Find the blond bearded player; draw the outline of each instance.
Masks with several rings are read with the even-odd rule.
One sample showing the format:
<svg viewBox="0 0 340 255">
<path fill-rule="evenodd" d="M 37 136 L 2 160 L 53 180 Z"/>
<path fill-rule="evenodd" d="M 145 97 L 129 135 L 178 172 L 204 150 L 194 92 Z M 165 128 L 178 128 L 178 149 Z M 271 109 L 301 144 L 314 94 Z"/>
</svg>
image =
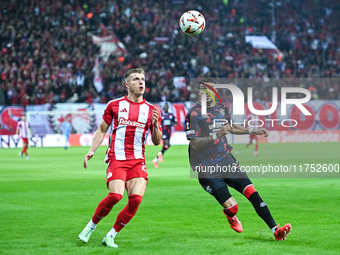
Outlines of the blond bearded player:
<svg viewBox="0 0 340 255">
<path fill-rule="evenodd" d="M 118 247 L 114 242 L 115 236 L 135 215 L 144 195 L 148 179 L 148 175 L 146 169 L 144 152 L 145 150 L 145 141 L 149 130 L 151 131 L 152 141 L 155 145 L 159 145 L 162 138 L 161 119 L 157 108 L 143 99 L 143 95 L 145 90 L 145 75 L 144 70 L 140 68 L 128 70 L 125 75 L 125 85 L 128 89 L 128 95 L 122 98 L 110 101 L 105 109 L 101 123 L 94 135 L 91 148 L 84 158 L 84 168 L 88 168 L 88 162 L 93 156 L 96 150 L 102 142 L 109 127 L 111 127 L 109 146 L 106 157 L 106 162 L 108 163 L 106 184 L 109 190 L 109 194 L 98 205 L 90 221 L 79 235 L 79 239 L 86 243 L 89 239 L 101 219 L 108 215 L 114 205 L 118 203 L 122 198 L 126 187 L 129 199 L 127 204 L 118 215 L 112 229 L 107 233 L 102 242 L 105 246 L 117 248 Z"/>
</svg>

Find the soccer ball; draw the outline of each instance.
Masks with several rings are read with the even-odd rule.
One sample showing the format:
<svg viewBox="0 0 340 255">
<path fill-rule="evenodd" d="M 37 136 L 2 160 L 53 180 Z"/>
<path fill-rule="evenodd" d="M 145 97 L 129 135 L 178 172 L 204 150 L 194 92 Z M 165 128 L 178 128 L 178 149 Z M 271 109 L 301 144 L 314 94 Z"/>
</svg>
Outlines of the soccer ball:
<svg viewBox="0 0 340 255">
<path fill-rule="evenodd" d="M 190 10 L 182 14 L 181 19 L 180 17 L 179 24 L 181 29 L 185 34 L 190 35 L 197 35 L 201 33 L 204 30 L 205 26 L 205 19 L 203 15 L 199 12 L 194 10 Z"/>
</svg>

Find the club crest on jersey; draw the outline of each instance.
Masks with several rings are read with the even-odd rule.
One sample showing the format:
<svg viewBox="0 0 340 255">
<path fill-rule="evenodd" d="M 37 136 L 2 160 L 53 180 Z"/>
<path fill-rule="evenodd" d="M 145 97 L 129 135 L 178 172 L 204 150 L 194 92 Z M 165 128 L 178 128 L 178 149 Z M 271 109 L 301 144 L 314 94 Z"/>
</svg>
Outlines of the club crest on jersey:
<svg viewBox="0 0 340 255">
<path fill-rule="evenodd" d="M 142 128 L 144 129 L 146 125 L 147 124 L 136 121 L 133 121 L 126 119 L 122 117 L 121 117 L 118 122 L 119 125 L 124 125 L 131 126 L 135 127 Z"/>
</svg>

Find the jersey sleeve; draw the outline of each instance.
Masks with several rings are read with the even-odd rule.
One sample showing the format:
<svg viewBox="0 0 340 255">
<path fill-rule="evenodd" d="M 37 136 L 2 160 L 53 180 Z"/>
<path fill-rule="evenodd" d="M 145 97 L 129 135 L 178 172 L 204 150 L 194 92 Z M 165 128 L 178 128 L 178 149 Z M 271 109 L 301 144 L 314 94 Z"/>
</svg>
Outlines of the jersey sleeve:
<svg viewBox="0 0 340 255">
<path fill-rule="evenodd" d="M 197 116 L 197 112 L 193 111 L 189 111 L 186 117 L 185 124 L 185 126 L 186 136 L 188 140 L 193 137 L 199 137 L 200 133 L 200 129 L 198 124 L 198 120 L 196 116 Z"/>
<path fill-rule="evenodd" d="M 102 116 L 104 121 L 109 125 L 111 125 L 113 119 L 113 115 L 114 116 L 112 103 L 109 103 L 104 111 L 104 114 Z"/>
<path fill-rule="evenodd" d="M 173 125 L 177 125 L 177 121 L 176 117 L 172 114 L 172 119 Z"/>
</svg>

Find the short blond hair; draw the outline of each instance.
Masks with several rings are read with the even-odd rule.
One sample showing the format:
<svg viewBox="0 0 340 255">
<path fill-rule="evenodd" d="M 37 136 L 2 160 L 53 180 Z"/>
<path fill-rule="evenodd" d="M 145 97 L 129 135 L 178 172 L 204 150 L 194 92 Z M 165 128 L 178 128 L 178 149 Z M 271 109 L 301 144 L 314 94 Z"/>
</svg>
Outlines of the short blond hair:
<svg viewBox="0 0 340 255">
<path fill-rule="evenodd" d="M 141 68 L 133 68 L 135 69 L 130 69 L 125 73 L 124 78 L 125 76 L 125 81 L 127 81 L 127 79 L 131 74 L 136 73 L 142 74 L 145 75 L 145 73 L 143 69 Z"/>
</svg>

